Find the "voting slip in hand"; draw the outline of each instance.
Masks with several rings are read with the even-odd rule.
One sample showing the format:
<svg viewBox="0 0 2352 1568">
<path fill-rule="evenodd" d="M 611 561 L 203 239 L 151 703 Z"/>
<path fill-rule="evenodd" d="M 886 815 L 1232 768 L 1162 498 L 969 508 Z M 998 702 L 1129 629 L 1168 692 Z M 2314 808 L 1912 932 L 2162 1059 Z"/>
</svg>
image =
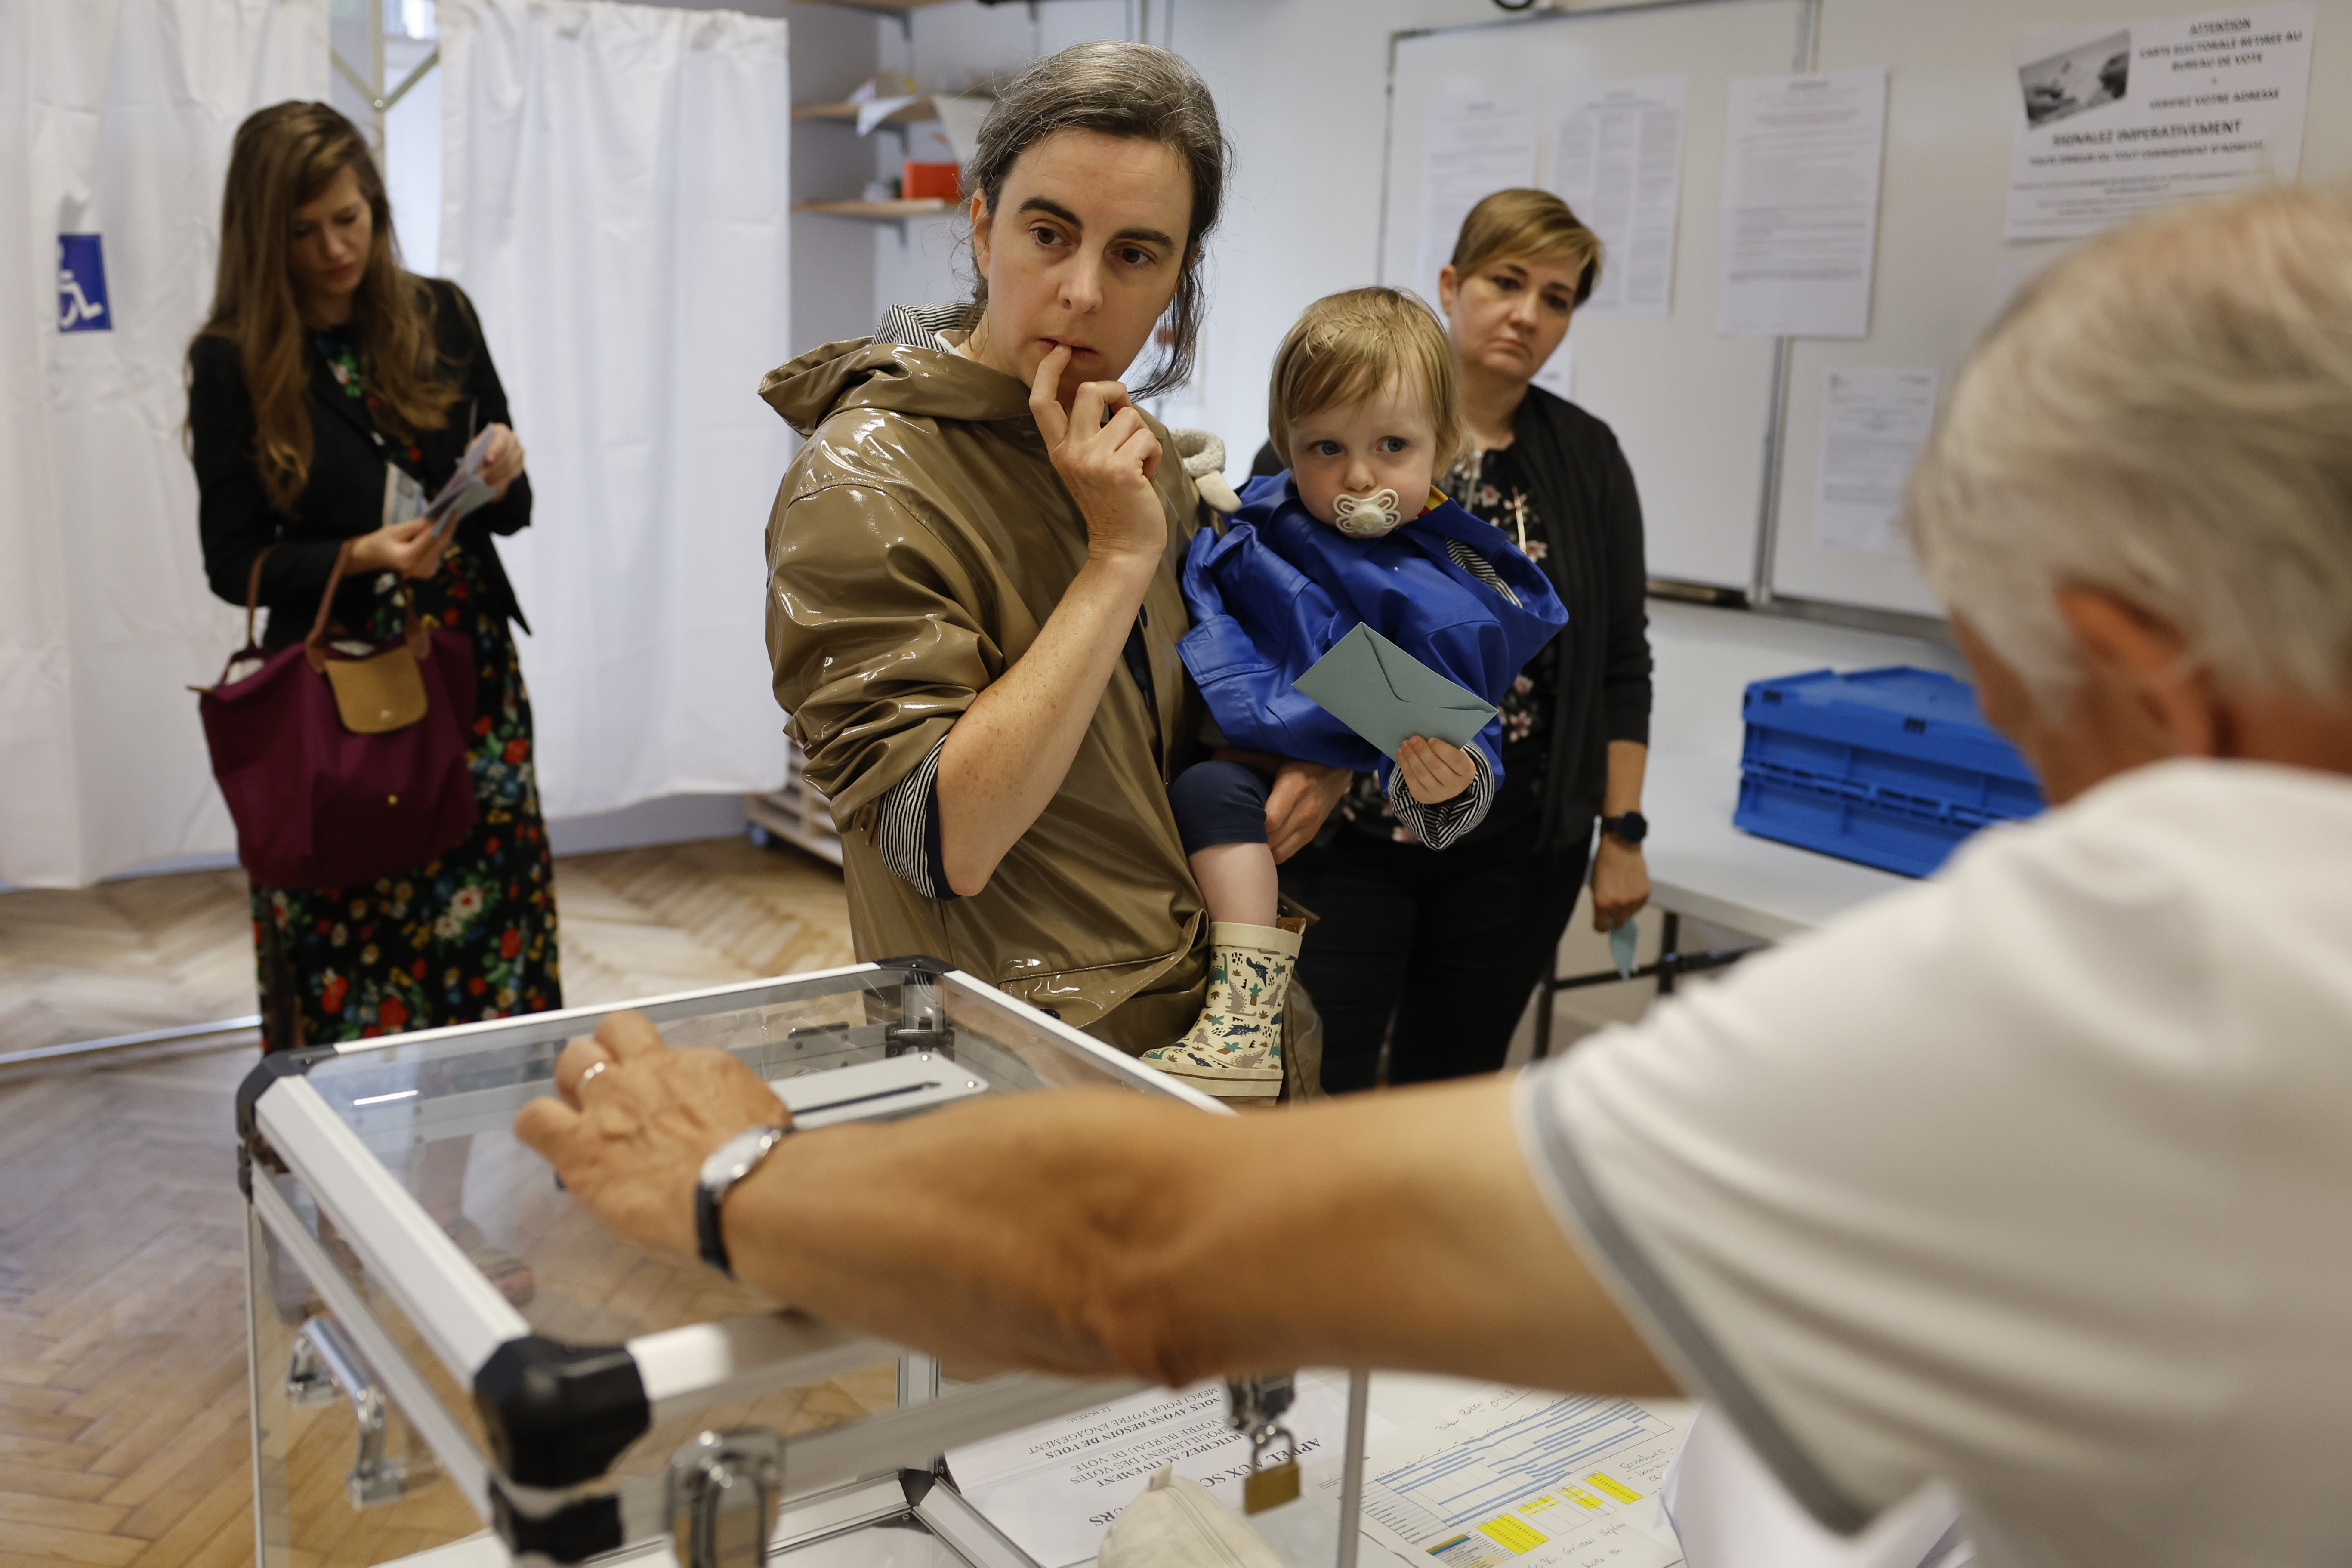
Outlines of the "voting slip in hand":
<svg viewBox="0 0 2352 1568">
<path fill-rule="evenodd" d="M 1449 679 L 1360 622 L 1295 682 L 1296 688 L 1393 761 L 1404 738 L 1414 735 L 1432 737 L 1466 748 L 1498 710 L 1468 689 Z"/>
<path fill-rule="evenodd" d="M 483 476 L 495 426 L 481 431 L 468 445 L 456 470 L 422 515 L 435 524 L 434 533 L 445 536 L 459 520 L 490 501 L 495 494 Z"/>
</svg>

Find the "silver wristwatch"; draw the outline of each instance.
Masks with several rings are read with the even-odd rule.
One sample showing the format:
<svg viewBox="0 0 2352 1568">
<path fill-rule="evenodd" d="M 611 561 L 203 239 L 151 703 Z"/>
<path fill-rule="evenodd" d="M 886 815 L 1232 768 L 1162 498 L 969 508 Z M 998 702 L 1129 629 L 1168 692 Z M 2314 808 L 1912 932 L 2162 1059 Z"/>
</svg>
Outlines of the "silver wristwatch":
<svg viewBox="0 0 2352 1568">
<path fill-rule="evenodd" d="M 789 1131 L 785 1127 L 756 1126 L 730 1139 L 709 1156 L 699 1171 L 695 1204 L 698 1249 L 701 1260 L 732 1279 L 733 1273 L 720 1228 L 720 1206 L 733 1187 L 753 1172 Z"/>
</svg>

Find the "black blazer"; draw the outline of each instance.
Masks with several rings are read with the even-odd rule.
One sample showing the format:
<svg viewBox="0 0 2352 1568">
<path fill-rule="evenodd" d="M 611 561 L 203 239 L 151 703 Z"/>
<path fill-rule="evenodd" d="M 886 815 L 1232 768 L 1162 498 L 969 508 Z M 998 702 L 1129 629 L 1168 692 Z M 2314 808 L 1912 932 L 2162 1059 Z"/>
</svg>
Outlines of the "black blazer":
<svg viewBox="0 0 2352 1568">
<path fill-rule="evenodd" d="M 1557 690 L 1538 848 L 1551 850 L 1582 844 L 1604 801 L 1608 742 L 1622 740 L 1646 743 L 1653 692 L 1651 651 L 1647 641 L 1645 545 L 1638 492 L 1622 451 L 1608 425 L 1573 404 L 1531 384 L 1515 417 L 1513 450 L 1534 500 L 1547 547 L 1543 566 L 1571 618 L 1561 633 L 1563 663 Z M 1255 457 L 1252 476 L 1279 473 L 1282 464 L 1269 442 Z"/>
<path fill-rule="evenodd" d="M 467 443 L 469 406 L 476 429 L 510 421 L 508 404 L 470 302 L 454 283 L 427 279 L 440 353 L 462 388 L 444 428 L 420 437 L 414 458 L 405 444 L 378 431 L 362 404 L 346 394 L 305 336 L 313 451 L 308 483 L 286 512 L 272 510 L 266 497 L 256 453 L 256 420 L 236 344 L 224 338 L 200 336 L 190 349 L 189 433 L 200 495 L 199 521 L 206 578 L 217 596 L 242 606 L 255 553 L 275 543 L 262 573 L 259 599 L 270 611 L 263 646 L 276 649 L 306 637 L 341 542 L 381 527 L 387 464 L 395 464 L 421 481 L 429 499 L 454 472 Z M 496 611 L 528 628 L 496 550 L 493 536 L 513 534 L 529 523 L 532 497 L 527 475 L 517 479 L 504 499 L 478 510 L 457 525 L 458 537 L 483 561 Z M 369 614 L 374 590 L 365 575 L 338 591 L 337 619 L 357 626 Z"/>
</svg>

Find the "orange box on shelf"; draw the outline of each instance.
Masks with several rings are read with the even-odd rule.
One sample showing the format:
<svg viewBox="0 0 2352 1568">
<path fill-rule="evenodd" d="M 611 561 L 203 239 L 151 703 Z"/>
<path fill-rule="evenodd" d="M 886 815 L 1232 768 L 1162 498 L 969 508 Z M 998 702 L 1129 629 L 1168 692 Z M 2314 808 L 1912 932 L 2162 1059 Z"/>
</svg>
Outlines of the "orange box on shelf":
<svg viewBox="0 0 2352 1568">
<path fill-rule="evenodd" d="M 938 198 L 952 202 L 961 198 L 960 166 L 954 163 L 906 161 L 903 165 L 901 194 L 905 199 Z"/>
</svg>

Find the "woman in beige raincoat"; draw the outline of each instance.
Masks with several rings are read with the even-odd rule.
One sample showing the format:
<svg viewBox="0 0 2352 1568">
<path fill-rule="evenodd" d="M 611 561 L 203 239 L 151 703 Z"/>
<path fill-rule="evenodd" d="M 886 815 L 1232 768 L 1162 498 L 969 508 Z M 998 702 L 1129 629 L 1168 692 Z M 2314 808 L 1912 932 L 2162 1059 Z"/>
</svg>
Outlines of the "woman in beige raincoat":
<svg viewBox="0 0 2352 1568">
<path fill-rule="evenodd" d="M 1202 715 L 1175 647 L 1189 626 L 1177 577 L 1201 504 L 1167 432 L 1132 402 L 1186 380 L 1202 310 L 1197 266 L 1222 200 L 1227 152 L 1207 89 L 1181 58 L 1148 45 L 1096 42 L 1036 64 L 997 100 L 969 172 L 974 300 L 954 307 L 892 310 L 874 338 L 829 344 L 772 372 L 761 394 L 808 440 L 787 474 L 770 521 L 768 634 L 776 695 L 842 829 L 854 939 L 861 958 L 927 953 L 987 979 L 1131 1054 L 1171 1042 L 1200 1013 L 1207 980 L 1207 920 L 1167 805 L 1167 782 L 1190 761 Z M 1283 858 L 1307 842 L 1348 781 L 1344 771 L 1284 763 L 1268 809 L 1268 839 Z M 1172 341 L 1151 379 L 1131 395 L 1119 382 L 1167 317 Z"/>
</svg>

